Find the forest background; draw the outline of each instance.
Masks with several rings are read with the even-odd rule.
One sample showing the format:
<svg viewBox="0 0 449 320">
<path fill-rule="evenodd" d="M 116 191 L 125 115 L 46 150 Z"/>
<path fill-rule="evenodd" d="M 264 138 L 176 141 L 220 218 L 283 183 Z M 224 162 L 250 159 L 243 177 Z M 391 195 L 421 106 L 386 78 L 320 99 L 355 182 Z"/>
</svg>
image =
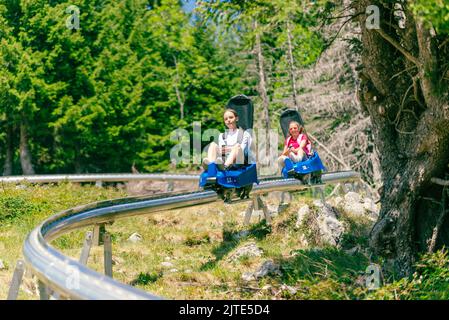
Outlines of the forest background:
<svg viewBox="0 0 449 320">
<path fill-rule="evenodd" d="M 448 195 L 449 175 L 449 3 L 444 0 L 334 0 L 259 0 L 247 1 L 204 0 L 187 4 L 178 0 L 72 0 L 0 0 L 0 163 L 3 174 L 129 172 L 133 166 L 143 172 L 159 172 L 176 170 L 170 163 L 170 151 L 176 142 L 169 139 L 174 129 L 185 129 L 192 133 L 192 123 L 199 120 L 203 130 L 210 128 L 224 129 L 221 117 L 223 108 L 230 97 L 242 93 L 253 99 L 256 111 L 255 129 L 267 131 L 278 128 L 280 111 L 290 106 L 301 111 L 310 137 L 330 171 L 351 168 L 360 172 L 366 184 L 379 193 L 381 208 L 379 218 L 370 235 L 370 244 L 377 254 L 388 258 L 401 275 L 411 275 L 417 252 L 430 252 L 449 243 Z M 199 170 L 199 164 L 180 168 L 187 171 Z M 263 147 L 269 150 L 271 141 L 267 139 Z"/>
<path fill-rule="evenodd" d="M 311 70 L 324 50 L 331 45 L 332 28 L 322 28 L 332 23 L 325 18 L 342 3 L 331 1 L 201 1 L 155 0 L 95 1 L 1 0 L 0 5 L 0 83 L 0 162 L 3 174 L 129 172 L 133 165 L 142 172 L 158 172 L 176 169 L 170 163 L 170 150 L 176 142 L 169 138 L 173 130 L 181 128 L 192 132 L 192 123 L 199 120 L 203 130 L 210 128 L 224 129 L 221 117 L 223 107 L 231 96 L 242 93 L 252 98 L 256 107 L 256 128 L 277 129 L 280 110 L 290 107 L 298 108 L 305 118 L 320 124 L 309 127 L 326 142 L 333 141 L 332 151 L 340 144 L 332 135 L 346 123 L 347 128 L 360 109 L 354 101 L 356 82 L 353 61 L 343 61 L 338 74 L 333 74 L 335 60 L 328 63 L 332 70 L 313 80 L 300 70 Z M 361 169 L 371 183 L 376 160 L 368 121 L 357 131 L 364 132 L 362 147 L 343 156 L 345 149 L 337 150 L 342 163 L 327 155 L 330 169 L 343 164 Z M 311 95 L 319 95 L 310 83 L 325 87 L 330 80 L 337 80 L 339 89 L 345 85 L 349 95 L 345 101 L 331 92 L 321 97 L 322 103 L 316 103 Z M 354 55 L 357 49 L 355 36 L 350 40 Z M 75 26 L 74 14 L 79 14 L 79 27 Z M 193 165 L 186 170 L 199 168 Z"/>
</svg>

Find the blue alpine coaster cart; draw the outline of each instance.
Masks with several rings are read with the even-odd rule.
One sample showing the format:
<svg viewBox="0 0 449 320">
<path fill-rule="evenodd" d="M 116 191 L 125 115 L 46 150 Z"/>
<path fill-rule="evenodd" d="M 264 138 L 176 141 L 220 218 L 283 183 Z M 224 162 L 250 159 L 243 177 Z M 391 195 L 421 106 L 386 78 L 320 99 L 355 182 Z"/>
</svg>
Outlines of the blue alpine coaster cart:
<svg viewBox="0 0 449 320">
<path fill-rule="evenodd" d="M 242 199 L 248 198 L 254 183 L 258 184 L 256 163 L 250 163 L 251 153 L 249 149 L 247 154 L 246 152 L 244 164 L 236 164 L 226 170 L 220 170 L 215 162 L 209 163 L 208 168 L 200 175 L 199 186 L 205 189 L 212 189 L 226 202 L 236 201 L 235 197 Z M 253 115 L 254 111 L 252 102 L 246 95 L 237 95 L 228 101 L 226 108 L 234 109 L 238 115 L 238 125 L 241 132 L 238 139 L 242 139 L 244 130 L 252 129 L 253 123 Z"/>
<path fill-rule="evenodd" d="M 317 152 L 313 149 L 313 155 L 302 161 L 295 163 L 288 157 L 285 161 L 285 165 L 281 173 L 284 178 L 295 178 L 300 180 L 306 184 L 322 184 L 321 178 L 322 172 L 326 170 Z M 285 139 L 287 139 L 289 135 L 289 126 L 292 121 L 296 121 L 304 127 L 304 123 L 301 116 L 297 110 L 293 109 L 288 109 L 283 111 L 280 117 L 280 123 Z"/>
</svg>

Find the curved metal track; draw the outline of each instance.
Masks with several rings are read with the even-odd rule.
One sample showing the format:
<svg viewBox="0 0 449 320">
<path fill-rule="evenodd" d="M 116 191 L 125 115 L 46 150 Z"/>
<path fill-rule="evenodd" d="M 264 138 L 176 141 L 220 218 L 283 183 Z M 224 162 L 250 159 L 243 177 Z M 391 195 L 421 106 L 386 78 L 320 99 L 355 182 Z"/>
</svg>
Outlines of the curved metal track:
<svg viewBox="0 0 449 320">
<path fill-rule="evenodd" d="M 119 219 L 139 215 L 147 214 L 164 210 L 180 208 L 221 201 L 213 191 L 201 191 L 184 194 L 153 197 L 138 197 L 110 200 L 77 207 L 64 211 L 49 218 L 43 222 L 28 235 L 24 243 L 23 252 L 26 265 L 37 277 L 46 286 L 59 294 L 61 298 L 80 299 L 162 299 L 154 295 L 124 284 L 90 269 L 71 258 L 65 256 L 50 245 L 50 241 L 72 230 L 95 224 L 107 223 Z M 250 195 L 264 194 L 273 191 L 295 191 L 309 188 L 314 186 L 303 185 L 296 179 L 271 179 L 267 181 L 261 181 L 259 185 L 255 185 Z M 327 173 L 322 176 L 323 183 L 331 183 L 355 181 L 360 179 L 360 175 L 353 171 Z"/>
<path fill-rule="evenodd" d="M 38 183 L 46 183 L 66 181 L 75 182 L 93 182 L 97 181 L 108 182 L 116 182 L 150 180 L 175 181 L 198 181 L 199 179 L 198 175 L 188 174 L 141 174 L 120 173 L 116 174 L 70 174 L 66 175 L 62 174 L 42 175 L 14 176 L 6 176 L 0 177 L 0 182 L 15 183 L 21 182 Z"/>
</svg>

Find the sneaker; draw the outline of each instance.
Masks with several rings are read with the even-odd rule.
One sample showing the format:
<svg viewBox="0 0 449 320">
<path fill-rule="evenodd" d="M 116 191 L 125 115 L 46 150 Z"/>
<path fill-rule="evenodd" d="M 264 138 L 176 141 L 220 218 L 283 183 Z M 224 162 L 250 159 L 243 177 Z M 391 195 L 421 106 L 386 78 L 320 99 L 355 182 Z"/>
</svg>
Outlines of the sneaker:
<svg viewBox="0 0 449 320">
<path fill-rule="evenodd" d="M 217 166 L 218 169 L 222 171 L 224 171 L 226 169 L 223 163 L 223 160 L 221 158 L 217 158 L 215 162 Z"/>
<path fill-rule="evenodd" d="M 287 171 L 287 174 L 290 176 L 294 177 L 296 173 L 294 169 L 289 169 L 291 170 Z"/>
<path fill-rule="evenodd" d="M 204 158 L 202 162 L 202 166 L 205 171 L 209 170 L 208 169 L 208 165 L 209 167 L 210 161 L 206 158 Z"/>
</svg>

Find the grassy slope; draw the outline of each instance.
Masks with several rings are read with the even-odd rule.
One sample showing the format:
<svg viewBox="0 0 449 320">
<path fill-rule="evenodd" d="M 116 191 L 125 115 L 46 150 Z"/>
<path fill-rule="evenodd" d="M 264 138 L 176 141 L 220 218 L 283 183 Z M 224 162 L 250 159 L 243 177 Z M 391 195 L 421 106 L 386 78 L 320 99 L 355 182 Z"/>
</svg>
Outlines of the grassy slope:
<svg viewBox="0 0 449 320">
<path fill-rule="evenodd" d="M 289 209 L 275 218 L 271 227 L 259 221 L 257 216 L 253 216 L 248 235 L 239 239 L 235 236 L 244 229 L 242 212 L 247 208 L 245 204 L 226 205 L 222 203 L 166 212 L 116 221 L 113 225 L 107 227 L 112 234 L 114 267 L 114 278 L 123 282 L 171 299 L 374 299 L 445 298 L 448 260 L 443 252 L 425 258 L 413 279 L 393 282 L 374 292 L 368 292 L 364 286 L 363 273 L 369 262 L 363 250 L 355 254 L 349 254 L 344 251 L 357 245 L 363 248 L 366 244 L 366 234 L 370 227 L 365 220 L 343 213 L 342 217 L 347 231 L 339 249 L 321 245 L 318 237 L 308 225 L 296 228 L 296 211 L 305 203 L 312 204 L 311 196 L 297 195 Z M 0 271 L 0 297 L 5 299 L 15 263 L 21 257 L 21 247 L 28 232 L 45 218 L 57 212 L 80 204 L 125 196 L 124 191 L 66 184 L 60 186 L 16 188 L 12 186 L 3 186 L 0 190 L 0 257 L 7 266 L 7 270 Z M 78 259 L 86 229 L 63 236 L 52 243 L 70 257 Z M 244 282 L 241 277 L 244 272 L 253 271 L 265 260 L 273 260 L 280 265 L 282 274 L 268 276 L 258 281 Z M 252 242 L 263 250 L 262 257 L 242 257 L 233 262 L 230 257 L 236 248 Z M 23 283 L 19 299 L 37 299 L 35 282 L 28 276 Z M 96 247 L 91 252 L 88 265 L 101 273 L 103 266 L 102 247 Z M 127 240 L 134 231 L 143 236 L 142 242 L 133 243 Z M 171 268 L 160 265 L 163 261 L 172 263 Z M 289 291 L 285 285 L 296 288 L 296 292 Z M 307 220 L 312 223 L 314 211 Z"/>
<path fill-rule="evenodd" d="M 54 186 L 46 185 L 37 187 L 29 185 L 25 185 L 16 187 L 15 185 L 4 184 L 0 186 L 0 258 L 6 266 L 6 270 L 0 270 L 0 299 L 6 299 L 9 284 L 17 260 L 22 257 L 22 245 L 28 233 L 36 226 L 46 218 L 60 211 L 79 205 L 91 202 L 127 196 L 123 191 L 103 188 L 103 189 L 92 186 L 83 186 L 68 184 L 62 184 L 58 186 Z M 36 297 L 32 294 L 36 288 L 31 280 L 26 277 L 24 286 L 25 290 L 21 290 L 19 298 L 31 299 Z M 76 241 L 78 246 L 82 247 L 76 238 L 72 239 L 65 236 L 55 241 L 58 243 L 70 243 Z"/>
</svg>

